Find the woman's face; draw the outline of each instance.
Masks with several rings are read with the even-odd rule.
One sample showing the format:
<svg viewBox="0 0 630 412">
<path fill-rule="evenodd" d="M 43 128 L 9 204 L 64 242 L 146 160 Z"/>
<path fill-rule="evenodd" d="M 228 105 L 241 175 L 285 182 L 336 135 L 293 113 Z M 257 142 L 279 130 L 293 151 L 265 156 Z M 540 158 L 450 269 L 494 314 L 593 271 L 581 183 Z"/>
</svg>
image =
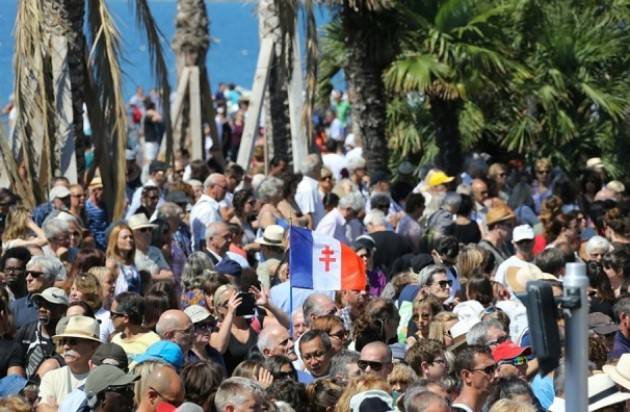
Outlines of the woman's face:
<svg viewBox="0 0 630 412">
<path fill-rule="evenodd" d="M 214 329 L 216 324 L 212 318 L 209 318 L 205 320 L 194 324 L 195 332 L 194 330 L 195 336 L 195 343 L 206 345 L 210 342 L 210 336 Z"/>
<path fill-rule="evenodd" d="M 432 321 L 433 315 L 429 307 L 420 307 L 417 311 L 413 316 L 413 320 L 416 325 L 417 329 L 424 329 L 428 328 L 431 321 Z"/>
<path fill-rule="evenodd" d="M 578 219 L 574 219 L 569 222 L 569 223 L 567 228 L 565 228 L 564 233 L 567 238 L 571 244 L 572 244 L 578 240 L 580 235 L 580 228 Z"/>
<path fill-rule="evenodd" d="M 69 231 L 70 247 L 74 248 L 78 248 L 80 245 L 82 239 L 81 232 L 80 228 L 74 223 L 76 222 L 69 222 Z"/>
<path fill-rule="evenodd" d="M 332 191 L 334 183 L 334 180 L 332 176 L 328 176 L 321 178 L 319 184 L 321 189 L 324 193 L 328 193 Z"/>
<path fill-rule="evenodd" d="M 347 335 L 345 330 L 341 325 L 336 325 L 331 328 L 328 334 L 329 335 L 332 346 L 334 352 L 337 353 L 345 347 Z"/>
<path fill-rule="evenodd" d="M 371 253 L 366 249 L 359 249 L 356 253 L 364 262 L 365 266 L 367 270 L 370 270 L 372 266 L 372 260 Z"/>
<path fill-rule="evenodd" d="M 77 288 L 76 283 L 77 282 L 74 282 L 71 287 L 69 298 L 70 303 L 78 302 L 82 300 L 83 300 L 84 296 L 82 292 Z"/>
<path fill-rule="evenodd" d="M 455 319 L 444 322 L 444 345 L 447 347 L 453 344 L 454 340 L 450 332 L 450 328 L 457 323 L 457 319 Z"/>
<path fill-rule="evenodd" d="M 246 201 L 243 207 L 243 213 L 246 217 L 247 216 L 254 214 L 256 211 L 256 201 L 253 197 L 249 197 Z"/>
<path fill-rule="evenodd" d="M 621 269 L 618 270 L 611 266 L 607 266 L 605 265 L 604 264 L 603 269 L 606 275 L 607 275 L 609 279 L 615 279 L 615 278 L 623 276 L 623 270 Z"/>
<path fill-rule="evenodd" d="M 117 243 L 117 248 L 122 252 L 126 254 L 134 250 L 135 245 L 131 230 L 126 229 L 122 229 L 118 234 Z"/>
</svg>

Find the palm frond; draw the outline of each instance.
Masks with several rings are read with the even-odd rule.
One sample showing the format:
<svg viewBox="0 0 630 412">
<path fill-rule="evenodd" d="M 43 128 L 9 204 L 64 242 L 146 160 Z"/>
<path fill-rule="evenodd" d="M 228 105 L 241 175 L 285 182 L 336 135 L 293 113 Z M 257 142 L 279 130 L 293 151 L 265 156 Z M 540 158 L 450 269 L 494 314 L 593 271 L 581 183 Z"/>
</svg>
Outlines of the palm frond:
<svg viewBox="0 0 630 412">
<path fill-rule="evenodd" d="M 432 54 L 406 53 L 397 59 L 386 71 L 384 75 L 385 85 L 389 90 L 402 92 L 419 91 L 426 91 L 431 87 L 436 79 L 445 79 L 449 77 L 451 73 L 450 67 L 440 62 Z"/>
<path fill-rule="evenodd" d="M 121 54 L 119 34 L 111 15 L 104 0 L 89 0 L 88 15 L 89 26 L 93 43 L 91 52 L 94 86 L 98 102 L 103 109 L 105 130 L 109 131 L 109 139 L 102 149 L 108 152 L 98 154 L 101 171 L 105 168 L 111 171 L 109 182 L 104 179 L 105 193 L 105 198 L 109 214 L 113 220 L 121 219 L 124 209 L 126 180 L 125 175 L 126 164 L 125 157 L 127 130 L 127 116 L 122 91 L 122 79 L 119 59 Z"/>
<path fill-rule="evenodd" d="M 166 138 L 166 146 L 167 162 L 174 160 L 169 158 L 173 153 L 173 140 L 172 127 L 170 117 L 170 87 L 168 79 L 168 70 L 165 60 L 161 41 L 164 37 L 156 24 L 148 4 L 148 0 L 135 0 L 136 10 L 136 19 L 139 26 L 144 28 L 148 45 L 149 52 L 151 59 L 160 94 Z"/>
<path fill-rule="evenodd" d="M 305 0 L 304 5 L 306 17 L 306 92 L 303 117 L 303 123 L 306 127 L 307 136 L 309 140 L 314 135 L 312 118 L 315 104 L 317 89 L 317 63 L 319 55 L 316 22 L 313 7 L 314 7 L 313 0 Z"/>
</svg>

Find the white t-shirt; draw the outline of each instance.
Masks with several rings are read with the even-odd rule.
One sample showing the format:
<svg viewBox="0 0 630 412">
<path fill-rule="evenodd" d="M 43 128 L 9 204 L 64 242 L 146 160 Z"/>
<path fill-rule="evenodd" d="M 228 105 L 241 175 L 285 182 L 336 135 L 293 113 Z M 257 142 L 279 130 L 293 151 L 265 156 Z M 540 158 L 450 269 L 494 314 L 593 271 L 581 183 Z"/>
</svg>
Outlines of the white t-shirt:
<svg viewBox="0 0 630 412">
<path fill-rule="evenodd" d="M 39 398 L 42 403 L 46 403 L 50 405 L 54 403 L 60 405 L 68 394 L 78 387 L 84 384 L 89 374 L 90 373 L 78 374 L 73 374 L 67 365 L 60 368 L 49 371 L 42 377 L 40 386 L 39 387 Z"/>
<path fill-rule="evenodd" d="M 312 213 L 313 219 L 313 227 L 317 227 L 317 225 L 324 215 L 325 211 L 322 201 L 319 194 L 319 186 L 317 180 L 305 175 L 298 185 L 295 196 L 295 200 L 301 211 L 304 214 Z"/>
<path fill-rule="evenodd" d="M 191 210 L 190 215 L 190 221 L 192 237 L 193 250 L 198 250 L 200 242 L 206 241 L 205 240 L 206 227 L 211 223 L 222 221 L 219 211 L 219 203 L 210 196 L 203 194 Z"/>
<path fill-rule="evenodd" d="M 337 208 L 334 208 L 323 217 L 317 226 L 315 232 L 324 235 L 332 237 L 346 244 L 349 244 L 346 234 L 346 219 L 341 214 Z"/>
<path fill-rule="evenodd" d="M 339 181 L 341 178 L 341 170 L 346 167 L 347 161 L 344 155 L 336 153 L 326 153 L 322 155 L 322 161 L 325 166 L 330 169 L 336 181 Z"/>
<path fill-rule="evenodd" d="M 495 281 L 502 284 L 502 285 L 507 286 L 506 279 L 507 269 L 511 267 L 520 267 L 518 268 L 526 267 L 529 263 L 519 258 L 515 254 L 500 264 L 498 268 L 495 275 Z"/>
<path fill-rule="evenodd" d="M 110 334 L 113 333 L 114 329 L 111 319 L 110 311 L 106 310 L 102 307 L 95 313 L 95 317 L 100 323 L 100 328 L 99 339 L 103 342 L 108 342 Z"/>
</svg>

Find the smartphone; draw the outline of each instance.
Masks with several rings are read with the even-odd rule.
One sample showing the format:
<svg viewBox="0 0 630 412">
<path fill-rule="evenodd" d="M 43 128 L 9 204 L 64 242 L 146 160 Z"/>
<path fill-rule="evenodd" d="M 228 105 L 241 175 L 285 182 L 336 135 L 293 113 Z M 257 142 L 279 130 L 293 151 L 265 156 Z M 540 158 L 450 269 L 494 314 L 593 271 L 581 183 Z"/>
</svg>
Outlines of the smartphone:
<svg viewBox="0 0 630 412">
<path fill-rule="evenodd" d="M 242 298 L 242 303 L 237 307 L 235 315 L 240 316 L 248 316 L 254 315 L 256 306 L 255 302 L 255 298 L 252 293 L 244 292 L 240 292 L 238 297 Z"/>
</svg>

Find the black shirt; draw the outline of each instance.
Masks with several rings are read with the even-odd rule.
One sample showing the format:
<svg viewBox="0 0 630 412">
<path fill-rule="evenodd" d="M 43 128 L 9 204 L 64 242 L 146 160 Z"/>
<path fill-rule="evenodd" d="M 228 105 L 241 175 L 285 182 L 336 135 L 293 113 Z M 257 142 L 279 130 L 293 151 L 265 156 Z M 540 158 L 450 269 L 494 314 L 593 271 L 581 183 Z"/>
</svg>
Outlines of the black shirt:
<svg viewBox="0 0 630 412">
<path fill-rule="evenodd" d="M 481 233 L 479 227 L 477 223 L 472 221 L 467 224 L 463 225 L 455 223 L 449 226 L 445 230 L 446 235 L 454 236 L 460 243 L 467 244 L 472 243 L 477 244 L 481 239 Z"/>
<path fill-rule="evenodd" d="M 373 260 L 374 268 L 383 268 L 390 279 L 390 269 L 392 264 L 398 257 L 411 252 L 411 248 L 405 239 L 392 231 L 384 231 L 374 232 L 368 235 L 374 240 L 376 249 L 373 256 Z"/>
<path fill-rule="evenodd" d="M 0 378 L 5 377 L 9 368 L 11 367 L 24 365 L 24 350 L 21 344 L 17 341 L 4 338 L 0 338 Z"/>
</svg>

